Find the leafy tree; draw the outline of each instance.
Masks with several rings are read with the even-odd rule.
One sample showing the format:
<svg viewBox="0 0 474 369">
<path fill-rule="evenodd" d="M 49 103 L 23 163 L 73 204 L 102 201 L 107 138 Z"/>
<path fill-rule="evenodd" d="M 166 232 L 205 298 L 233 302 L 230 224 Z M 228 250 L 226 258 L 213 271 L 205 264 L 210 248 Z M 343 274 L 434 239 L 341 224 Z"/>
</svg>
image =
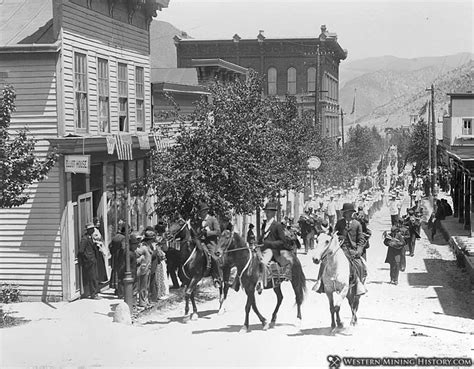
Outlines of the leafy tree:
<svg viewBox="0 0 474 369">
<path fill-rule="evenodd" d="M 25 129 L 19 131 L 17 136 L 11 139 L 9 131 L 11 116 L 15 109 L 15 103 L 16 95 L 12 86 L 5 86 L 2 93 L 2 99 L 0 102 L 0 180 L 0 208 L 9 208 L 22 205 L 29 199 L 29 195 L 24 190 L 35 181 L 39 181 L 44 179 L 57 160 L 58 155 L 54 152 L 50 152 L 43 161 L 36 156 L 35 150 L 36 140 L 27 136 L 29 132 Z"/>
<path fill-rule="evenodd" d="M 383 147 L 382 143 L 382 139 L 378 131 L 374 132 L 374 130 L 367 127 L 363 127 L 358 124 L 356 126 L 349 129 L 349 139 L 345 146 L 345 154 L 347 162 L 352 172 L 353 173 L 358 174 L 367 175 L 373 163 L 377 160 L 381 153 Z"/>
<path fill-rule="evenodd" d="M 389 145 L 397 145 L 398 167 L 398 172 L 401 173 L 404 169 L 406 165 L 409 161 L 409 150 L 411 139 L 411 133 L 407 130 L 400 127 L 392 130 L 390 136 Z"/>
<path fill-rule="evenodd" d="M 426 122 L 422 119 L 413 126 L 413 130 L 411 134 L 410 141 L 408 147 L 408 151 L 407 160 L 414 164 L 414 169 L 415 173 L 421 173 L 426 167 L 427 169 L 429 164 L 428 161 L 429 157 L 428 150 L 429 143 L 428 142 L 428 126 Z"/>
</svg>

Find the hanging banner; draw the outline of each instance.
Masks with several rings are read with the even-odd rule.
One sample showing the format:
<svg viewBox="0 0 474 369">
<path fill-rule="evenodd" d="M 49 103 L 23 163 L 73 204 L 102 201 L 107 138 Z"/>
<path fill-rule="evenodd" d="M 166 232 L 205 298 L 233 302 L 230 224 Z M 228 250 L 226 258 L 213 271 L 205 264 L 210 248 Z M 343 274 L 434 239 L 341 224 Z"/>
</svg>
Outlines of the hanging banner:
<svg viewBox="0 0 474 369">
<path fill-rule="evenodd" d="M 90 155 L 65 155 L 65 172 L 74 173 L 79 173 L 90 174 Z"/>
<path fill-rule="evenodd" d="M 106 136 L 107 144 L 107 148 L 108 154 L 112 155 L 114 153 L 116 144 L 116 139 L 114 136 L 110 135 L 111 136 Z"/>
<path fill-rule="evenodd" d="M 132 153 L 132 142 L 131 135 L 127 134 L 118 134 L 114 137 L 116 137 L 116 141 L 117 155 L 119 160 L 133 160 Z"/>
<path fill-rule="evenodd" d="M 139 148 L 143 150 L 145 150 L 150 149 L 149 138 L 148 134 L 147 133 L 143 133 L 137 135 L 139 143 Z"/>
</svg>

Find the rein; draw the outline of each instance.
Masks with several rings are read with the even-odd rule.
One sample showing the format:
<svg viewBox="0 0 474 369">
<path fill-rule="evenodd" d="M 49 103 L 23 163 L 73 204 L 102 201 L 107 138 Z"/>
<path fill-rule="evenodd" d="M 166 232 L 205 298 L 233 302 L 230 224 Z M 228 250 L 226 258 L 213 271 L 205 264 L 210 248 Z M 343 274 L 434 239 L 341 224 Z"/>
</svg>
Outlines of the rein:
<svg viewBox="0 0 474 369">
<path fill-rule="evenodd" d="M 330 245 L 325 251 L 321 257 L 321 262 L 323 262 L 330 254 L 331 250 L 330 250 L 334 237 L 338 236 L 337 235 L 336 232 L 332 237 L 330 243 Z M 342 243 L 341 241 L 336 249 L 331 255 L 335 255 L 341 248 Z"/>
</svg>

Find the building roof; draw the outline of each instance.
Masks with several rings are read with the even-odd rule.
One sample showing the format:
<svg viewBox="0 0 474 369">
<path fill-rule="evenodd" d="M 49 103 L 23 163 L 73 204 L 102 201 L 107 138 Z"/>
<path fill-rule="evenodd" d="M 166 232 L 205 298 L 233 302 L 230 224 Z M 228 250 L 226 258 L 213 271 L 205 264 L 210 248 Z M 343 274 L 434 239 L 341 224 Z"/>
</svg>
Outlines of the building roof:
<svg viewBox="0 0 474 369">
<path fill-rule="evenodd" d="M 204 86 L 200 86 L 180 84 L 174 83 L 162 82 L 157 83 L 153 83 L 153 92 L 160 92 L 158 91 L 177 93 L 188 94 L 209 95 L 210 93 Z"/>
<path fill-rule="evenodd" d="M 474 99 L 474 93 L 472 92 L 454 92 L 450 93 L 447 93 L 447 95 L 455 98 L 457 97 L 462 98 L 469 98 Z"/>
<path fill-rule="evenodd" d="M 471 145 L 467 146 L 455 147 L 453 146 L 447 150 L 448 155 L 460 161 L 466 162 L 468 161 L 473 162 L 474 160 L 474 145 Z"/>
<path fill-rule="evenodd" d="M 197 72 L 195 68 L 152 68 L 151 73 L 151 81 L 153 84 L 160 83 L 167 83 L 178 84 L 182 85 L 195 86 L 199 85 L 198 81 Z"/>
<path fill-rule="evenodd" d="M 217 58 L 211 59 L 192 59 L 190 64 L 194 67 L 215 67 L 241 74 L 246 74 L 248 71 L 248 69 L 239 65 L 230 62 Z"/>
<path fill-rule="evenodd" d="M 51 0 L 2 0 L 0 15 L 0 47 L 9 46 L 13 46 L 19 44 L 50 44 L 55 42 L 54 36 L 52 30 L 52 22 L 53 14 Z"/>
</svg>

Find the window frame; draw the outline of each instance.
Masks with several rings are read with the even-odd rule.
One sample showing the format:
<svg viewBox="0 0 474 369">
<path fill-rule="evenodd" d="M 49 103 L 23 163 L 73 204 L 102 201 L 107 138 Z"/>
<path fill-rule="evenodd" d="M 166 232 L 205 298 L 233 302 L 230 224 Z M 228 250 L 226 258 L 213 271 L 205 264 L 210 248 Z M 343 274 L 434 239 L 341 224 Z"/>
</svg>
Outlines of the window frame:
<svg viewBox="0 0 474 369">
<path fill-rule="evenodd" d="M 462 135 L 465 136 L 473 136 L 473 130 L 472 123 L 473 119 L 471 118 L 462 118 Z M 466 123 L 469 123 L 469 126 L 466 132 Z"/>
<path fill-rule="evenodd" d="M 129 99 L 129 90 L 128 81 L 129 77 L 128 64 L 120 61 L 117 61 L 117 87 L 118 109 L 118 132 L 130 132 L 130 122 Z M 125 79 L 121 79 L 121 68 L 125 67 L 123 70 L 126 72 Z M 125 116 L 125 121 L 122 125 L 121 118 Z M 125 110 L 121 110 L 121 105 L 125 105 Z M 126 91 L 122 91 L 124 86 Z"/>
<path fill-rule="evenodd" d="M 277 68 L 273 67 L 269 67 L 267 71 L 267 82 L 268 94 L 269 96 L 273 96 L 278 95 L 277 83 L 278 81 L 278 73 Z M 271 79 L 271 76 L 270 72 L 274 72 L 274 82 L 272 77 Z"/>
<path fill-rule="evenodd" d="M 99 56 L 97 58 L 97 106 L 98 110 L 97 114 L 98 118 L 98 132 L 106 134 L 111 132 L 110 106 L 110 61 L 106 58 Z M 107 129 L 103 129 L 102 123 L 104 116 L 102 116 L 101 102 L 104 101 L 107 105 Z M 106 70 L 106 76 L 101 78 L 100 74 L 101 68 L 101 62 L 105 62 Z M 103 82 L 106 86 L 101 86 Z"/>
<path fill-rule="evenodd" d="M 312 66 L 307 69 L 307 93 L 315 93 L 316 91 L 316 84 L 317 72 L 316 67 Z M 314 71 L 314 80 L 310 79 L 313 77 L 311 72 L 311 75 L 310 72 Z M 312 89 L 310 88 L 311 86 L 312 88 Z"/>
<path fill-rule="evenodd" d="M 74 110 L 73 114 L 75 132 L 80 133 L 87 133 L 89 130 L 89 125 L 90 121 L 89 116 L 89 103 L 88 68 L 88 55 L 86 51 L 82 50 L 73 50 L 73 91 L 74 102 L 73 106 Z M 84 115 L 79 116 L 79 111 L 78 106 L 79 102 L 77 97 L 81 95 L 85 102 L 85 111 Z M 78 71 L 78 64 L 76 60 L 76 56 L 80 56 L 83 57 L 84 65 L 83 67 L 84 69 L 83 73 Z M 83 81 L 79 81 L 81 83 L 85 85 L 83 88 L 79 89 L 78 86 L 78 75 L 82 75 Z"/>
<path fill-rule="evenodd" d="M 136 130 L 138 131 L 145 132 L 145 121 L 146 123 L 145 116 L 145 68 L 142 66 L 135 66 L 135 92 L 136 102 L 135 100 L 136 106 Z M 139 75 L 141 75 L 141 80 L 138 79 Z"/>
<path fill-rule="evenodd" d="M 297 71 L 295 67 L 292 66 L 287 69 L 287 93 L 290 95 L 296 95 L 297 91 Z M 290 81 L 290 77 L 292 78 Z M 294 76 L 294 81 L 293 79 Z"/>
</svg>

